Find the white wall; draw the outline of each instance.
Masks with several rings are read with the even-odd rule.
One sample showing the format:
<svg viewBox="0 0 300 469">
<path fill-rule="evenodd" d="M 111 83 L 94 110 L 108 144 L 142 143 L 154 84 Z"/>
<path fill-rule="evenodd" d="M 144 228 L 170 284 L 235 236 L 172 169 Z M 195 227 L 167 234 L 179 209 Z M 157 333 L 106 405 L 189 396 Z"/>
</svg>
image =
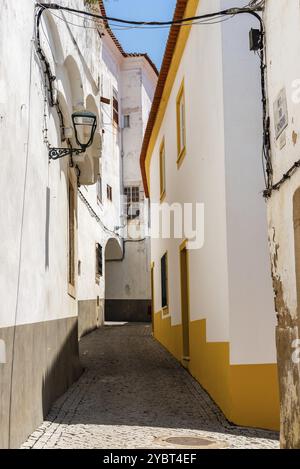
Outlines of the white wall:
<svg viewBox="0 0 300 469">
<path fill-rule="evenodd" d="M 100 81 L 100 94 L 98 99 L 100 118 L 103 126 L 101 158 L 100 163 L 100 172 L 102 179 L 102 202 L 97 199 L 97 185 L 81 187 L 81 191 L 84 196 L 101 222 L 92 217 L 85 203 L 79 200 L 79 221 L 80 225 L 79 238 L 79 259 L 81 263 L 81 273 L 78 280 L 79 284 L 79 300 L 94 300 L 98 297 L 103 300 L 105 295 L 105 249 L 107 241 L 111 238 L 117 238 L 118 231 L 114 229 L 122 225 L 121 212 L 121 144 L 119 130 L 113 125 L 112 106 L 113 87 L 119 92 L 120 60 L 120 54 L 116 53 L 115 48 L 108 39 L 103 42 L 97 61 L 101 70 Z M 96 259 L 95 243 L 101 243 L 103 250 L 103 275 L 97 284 L 95 275 Z M 112 187 L 112 202 L 107 197 L 107 184 Z M 100 103 L 100 95 L 111 100 L 110 104 Z M 118 240 L 119 247 L 121 251 L 121 244 Z"/>
<path fill-rule="evenodd" d="M 275 2 L 267 1 L 264 19 L 266 25 L 268 72 L 267 78 L 268 100 L 270 112 L 270 123 L 272 163 L 274 173 L 273 178 L 274 183 L 278 182 L 286 172 L 299 158 L 300 117 L 299 92 L 300 64 L 298 59 L 300 51 L 299 23 L 300 19 L 300 6 L 298 0 L 291 0 L 287 2 Z M 268 202 L 269 228 L 270 242 L 273 261 L 277 251 L 276 262 L 274 262 L 274 275 L 281 283 L 283 291 L 282 304 L 293 319 L 297 317 L 297 306 L 293 216 L 293 195 L 300 185 L 300 175 L 298 169 L 293 175 L 291 179 L 285 182 L 278 191 L 274 191 Z M 288 126 L 278 140 L 276 140 L 273 104 L 283 88 L 286 92 L 288 111 Z M 285 136 L 286 144 L 281 148 L 280 139 Z"/>
<path fill-rule="evenodd" d="M 78 202 L 79 234 L 78 245 L 78 259 L 80 263 L 80 272 L 78 278 L 78 296 L 79 300 L 89 300 L 98 298 L 104 298 L 104 276 L 99 279 L 99 283 L 96 283 L 96 242 L 105 247 L 106 239 L 105 234 L 96 219 L 91 217 L 91 215 L 86 206 L 79 197 Z M 101 216 L 101 208 L 97 206 L 97 197 L 95 187 L 89 187 L 88 190 L 82 186 L 81 190 L 84 196 L 92 203 L 92 195 L 94 195 L 95 201 L 92 208 Z"/>
<path fill-rule="evenodd" d="M 250 18 L 236 18 L 225 25 L 193 26 L 174 84 L 152 157 L 150 178 L 151 182 L 151 202 L 159 202 L 159 146 L 165 137 L 166 163 L 166 197 L 164 202 L 203 202 L 205 206 L 205 243 L 203 249 L 190 251 L 190 320 L 207 319 L 207 341 L 230 341 L 231 363 L 267 363 L 275 361 L 274 318 L 267 243 L 266 208 L 260 192 L 263 188 L 261 162 L 261 120 L 259 82 L 259 62 L 249 51 L 248 34 L 253 22 Z M 160 258 L 168 249 L 169 269 L 169 282 L 171 323 L 175 325 L 181 323 L 180 298 L 179 247 L 181 240 L 151 240 L 151 255 L 155 265 L 155 312 L 161 308 L 160 268 Z M 186 120 L 186 156 L 178 171 L 176 163 L 177 153 L 176 130 L 176 97 L 183 77 L 185 81 Z M 233 2 L 207 1 L 201 0 L 197 14 L 218 11 L 224 7 L 232 6 Z"/>
<path fill-rule="evenodd" d="M 205 203 L 205 244 L 203 249 L 191 252 L 190 259 L 190 310 L 191 320 L 207 318 L 208 341 L 223 341 L 229 339 L 228 320 L 228 305 L 225 202 L 223 105 L 223 96 L 222 77 L 220 73 L 220 64 L 222 59 L 221 38 L 221 30 L 219 25 L 208 27 L 197 27 L 192 29 L 176 78 L 151 162 L 151 202 L 159 202 L 159 146 L 165 137 L 166 165 L 166 197 L 164 201 L 168 203 L 180 202 Z M 153 240 L 151 247 L 152 258 L 155 263 L 155 311 L 161 308 L 160 291 L 160 258 L 168 248 L 170 296 L 170 307 L 172 324 L 181 324 L 179 257 L 179 246 L 182 240 L 162 241 Z M 176 108 L 176 99 L 183 77 L 185 81 L 186 122 L 186 132 L 187 152 L 181 167 L 177 171 Z M 218 10 L 218 1 L 202 2 L 200 12 L 204 13 Z"/>
<path fill-rule="evenodd" d="M 144 197 L 139 161 L 139 158 L 144 129 L 146 124 L 157 79 L 156 75 L 144 57 L 123 57 L 110 36 L 107 32 L 103 39 L 99 60 L 101 71 L 101 96 L 110 99 L 110 104 L 101 103 L 101 120 L 103 124 L 103 134 L 101 160 L 102 192 L 102 204 L 97 201 L 96 186 L 81 187 L 81 191 L 101 221 L 100 223 L 91 218 L 84 203 L 79 199 L 79 259 L 81 263 L 81 273 L 79 277 L 79 300 L 86 300 L 98 298 L 123 299 L 150 299 L 149 242 L 127 243 L 125 250 L 126 254 L 123 262 L 105 262 L 107 255 L 106 245 L 109 239 L 115 238 L 119 246 L 115 245 L 118 252 L 111 257 L 121 258 L 122 242 L 120 236 L 127 236 L 126 230 L 121 228 L 127 220 L 123 216 L 123 185 L 136 185 L 140 187 L 141 201 Z M 95 281 L 95 245 L 98 241 L 103 246 L 103 275 L 98 286 Z M 118 92 L 119 102 L 119 129 L 114 125 L 112 108 L 113 88 Z M 143 238 L 143 225 L 145 221 L 142 216 L 131 223 L 140 231 Z M 123 117 L 126 113 L 130 115 L 130 129 L 123 129 Z M 112 202 L 107 199 L 107 183 L 112 187 Z"/>
<path fill-rule="evenodd" d="M 120 102 L 120 116 L 119 145 L 118 152 L 122 175 L 121 188 L 122 194 L 124 186 L 138 186 L 140 190 L 140 200 L 143 207 L 144 195 L 139 159 L 143 137 L 153 97 L 157 79 L 156 75 L 144 57 L 119 57 L 116 63 L 116 56 L 112 54 L 115 47 L 110 37 L 104 39 L 104 62 L 115 61 L 109 65 L 110 70 L 114 70 L 115 76 L 114 87 L 118 89 Z M 115 226 L 121 226 L 128 223 L 126 230 L 118 230 L 119 234 L 123 233 L 125 240 L 125 255 L 121 262 L 106 262 L 106 299 L 140 300 L 150 299 L 151 295 L 150 286 L 150 245 L 149 240 L 134 242 L 129 239 L 137 236 L 143 240 L 145 236 L 145 227 L 148 223 L 147 215 L 141 206 L 141 213 L 137 219 L 130 221 L 125 217 L 118 221 Z M 111 160 L 117 149 L 112 147 L 113 141 L 111 146 L 107 145 L 104 149 L 103 160 L 107 154 Z M 104 127 L 107 133 L 111 136 L 113 131 L 105 111 L 104 113 Z M 130 128 L 122 128 L 124 115 L 130 115 Z"/>
<path fill-rule="evenodd" d="M 267 363 L 275 361 L 275 330 L 276 316 L 274 312 L 274 306 L 268 241 L 266 204 L 262 195 L 264 184 L 262 165 L 262 118 L 260 61 L 257 55 L 249 50 L 249 29 L 259 27 L 258 20 L 248 15 L 239 15 L 222 26 L 223 53 L 225 149 L 226 157 L 227 239 L 229 278 L 230 324 L 230 345 L 231 363 L 255 363 L 263 360 Z M 243 6 L 244 1 L 222 0 L 221 9 L 231 8 L 239 3 Z"/>
</svg>

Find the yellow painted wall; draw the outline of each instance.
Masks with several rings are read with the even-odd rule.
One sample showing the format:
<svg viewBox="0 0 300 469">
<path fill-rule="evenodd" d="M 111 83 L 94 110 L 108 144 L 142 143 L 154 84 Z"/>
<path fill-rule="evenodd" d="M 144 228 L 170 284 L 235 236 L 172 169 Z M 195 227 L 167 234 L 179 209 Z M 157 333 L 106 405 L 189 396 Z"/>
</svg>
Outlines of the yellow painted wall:
<svg viewBox="0 0 300 469">
<path fill-rule="evenodd" d="M 171 326 L 171 317 L 162 318 L 162 313 L 160 312 L 154 315 L 154 337 L 174 356 L 177 360 L 181 361 L 182 353 L 182 330 L 181 325 L 175 326 Z"/>
<path fill-rule="evenodd" d="M 279 430 L 279 395 L 276 364 L 264 364 L 230 365 L 229 348 L 229 342 L 206 342 L 206 320 L 190 321 L 190 360 L 188 368 L 193 377 L 201 384 L 219 406 L 230 421 L 238 425 L 263 428 L 275 430 Z M 177 360 L 181 361 L 182 355 L 182 330 L 181 325 L 172 326 L 170 317 L 163 318 L 161 312 L 154 314 L 154 336 Z"/>
<path fill-rule="evenodd" d="M 277 364 L 264 364 L 230 365 L 230 342 L 207 342 L 206 335 L 206 320 L 197 320 L 190 322 L 190 361 L 188 365 L 189 371 L 210 395 L 223 411 L 227 418 L 235 424 L 279 430 L 279 396 L 277 378 Z M 191 28 L 186 27 L 181 29 L 164 89 L 163 94 L 147 151 L 145 166 L 149 188 L 150 186 L 150 168 L 151 160 L 159 135 L 165 114 L 189 36 Z M 172 326 L 170 317 L 163 318 L 162 313 L 158 312 L 154 316 L 154 336 L 178 361 L 182 361 L 182 329 L 181 325 Z M 200 4 L 198 0 L 189 0 L 185 14 L 187 16 L 194 16 Z"/>
<path fill-rule="evenodd" d="M 206 320 L 190 321 L 190 356 L 189 371 L 210 395 L 227 416 L 230 408 L 229 385 L 229 342 L 214 342 L 208 343 L 206 340 Z"/>
<path fill-rule="evenodd" d="M 248 365 L 230 365 L 230 377 L 231 407 L 228 417 L 231 421 L 240 425 L 250 426 L 278 430 L 280 426 L 280 416 L 279 393 L 277 368 L 277 364 L 252 364 Z"/>
</svg>

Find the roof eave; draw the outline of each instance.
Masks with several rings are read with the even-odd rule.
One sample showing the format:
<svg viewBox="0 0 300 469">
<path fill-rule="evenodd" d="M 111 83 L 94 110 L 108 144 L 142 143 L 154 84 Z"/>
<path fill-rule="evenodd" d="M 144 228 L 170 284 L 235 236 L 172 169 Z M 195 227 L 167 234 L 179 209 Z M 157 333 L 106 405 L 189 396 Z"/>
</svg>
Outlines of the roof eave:
<svg viewBox="0 0 300 469">
<path fill-rule="evenodd" d="M 139 57 L 143 58 L 147 61 L 154 71 L 157 76 L 159 75 L 158 69 L 157 68 L 147 53 L 128 53 L 125 51 L 115 35 L 114 34 L 109 25 L 108 21 L 104 18 L 103 22 L 106 30 L 113 41 L 116 47 L 119 51 L 123 57 Z M 103 0 L 97 0 L 99 1 L 99 5 L 100 11 L 102 16 L 106 17 L 106 12 Z"/>
</svg>

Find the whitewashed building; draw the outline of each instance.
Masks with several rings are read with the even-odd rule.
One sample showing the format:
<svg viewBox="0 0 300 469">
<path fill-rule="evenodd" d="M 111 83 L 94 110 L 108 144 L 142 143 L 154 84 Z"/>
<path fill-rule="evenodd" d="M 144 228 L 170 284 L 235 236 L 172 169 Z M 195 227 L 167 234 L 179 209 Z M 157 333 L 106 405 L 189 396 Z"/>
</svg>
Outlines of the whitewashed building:
<svg viewBox="0 0 300 469">
<path fill-rule="evenodd" d="M 300 149 L 300 70 L 299 56 L 300 48 L 300 6 L 298 0 L 278 1 L 266 0 L 263 19 L 265 24 L 266 47 L 268 114 L 270 118 L 270 151 L 271 175 L 269 183 L 267 203 L 268 207 L 268 223 L 272 265 L 272 273 L 277 319 L 277 353 L 279 369 L 281 404 L 281 447 L 286 448 L 300 448 L 300 392 L 299 335 L 300 273 L 300 173 L 299 169 Z"/>
<path fill-rule="evenodd" d="M 260 62 L 259 57 L 249 50 L 249 32 L 251 28 L 259 29 L 259 21 L 246 13 L 224 22 L 218 21 L 213 24 L 179 28 L 172 26 L 143 145 L 141 156 L 146 191 L 150 198 L 153 209 L 152 223 L 158 206 L 173 206 L 176 217 L 186 203 L 193 207 L 193 226 L 184 227 L 196 229 L 196 203 L 204 204 L 204 218 L 197 227 L 200 244 L 197 249 L 190 248 L 189 241 L 196 241 L 186 232 L 166 236 L 154 226 L 155 233 L 151 240 L 152 282 L 153 287 L 154 335 L 190 372 L 216 401 L 230 421 L 237 424 L 275 429 L 279 427 L 279 404 L 275 344 L 275 318 L 268 247 L 267 217 L 266 206 L 263 196 L 264 182 L 261 159 L 262 139 L 262 116 Z M 222 11 L 230 7 L 245 6 L 243 0 L 178 0 L 174 18 L 179 19 Z M 204 228 L 204 244 L 201 236 Z"/>
<path fill-rule="evenodd" d="M 130 164 L 123 167 L 122 136 L 123 109 L 132 129 L 139 124 L 140 144 L 156 80 L 155 68 L 146 56 L 124 57 L 109 34 L 102 37 L 106 25 L 97 20 L 85 19 L 65 11 L 45 10 L 33 0 L 3 0 L 0 4 L 0 139 L 2 148 L 1 185 L 5 189 L 0 200 L 0 293 L 2 298 L 0 312 L 0 448 L 17 447 L 45 417 L 53 401 L 67 389 L 82 373 L 78 352 L 78 338 L 104 322 L 105 260 L 121 259 L 124 253 L 123 172 L 128 175 L 126 181 L 137 187 L 140 183 L 139 169 L 134 172 L 134 158 L 129 156 Z M 88 111 L 96 117 L 97 126 L 92 145 L 84 152 L 50 160 L 49 155 L 56 157 L 55 148 L 60 148 L 59 153 L 79 148 L 78 142 L 87 141 L 91 132 L 85 117 L 76 137 L 72 115 L 79 111 Z M 137 81 L 130 79 L 135 70 L 140 70 L 141 80 L 137 89 L 139 106 L 143 111 L 134 115 L 132 108 Z M 144 277 L 136 275 L 142 289 L 141 298 L 149 300 L 145 266 Z M 67 5 L 79 10 L 90 8 L 84 0 L 70 0 Z M 132 99 L 122 102 L 122 92 L 128 86 L 132 86 Z M 134 147 L 129 141 L 126 152 L 139 153 L 139 146 Z M 146 249 L 138 261 L 145 262 Z M 99 12 L 104 5 L 92 7 Z M 126 86 L 127 75 L 131 84 Z M 110 273 L 110 283 L 115 281 Z"/>
<path fill-rule="evenodd" d="M 106 203 L 105 221 L 111 213 L 111 207 L 120 205 L 119 217 L 107 222 L 109 229 L 118 234 L 122 252 L 117 253 L 118 249 L 113 249 L 113 238 L 105 251 L 105 319 L 110 320 L 147 321 L 151 320 L 150 255 L 150 244 L 148 232 L 148 207 L 145 199 L 139 159 L 143 138 L 157 81 L 157 71 L 155 66 L 146 54 L 129 54 L 125 52 L 106 22 L 101 56 L 102 86 L 101 94 L 102 98 L 101 108 L 104 128 L 102 166 L 103 175 L 102 182 L 102 196 L 105 201 L 110 195 L 113 200 Z M 104 3 L 100 1 L 101 13 L 105 15 Z"/>
<path fill-rule="evenodd" d="M 77 278 L 78 254 L 77 243 L 78 235 L 77 184 L 95 184 L 98 175 L 102 136 L 99 107 L 100 91 L 100 60 L 101 42 L 96 22 L 93 29 L 82 28 L 82 18 L 72 18 L 79 27 L 71 27 L 64 13 L 43 11 L 31 0 L 18 0 L 14 2 L 4 0 L 0 5 L 0 136 L 3 155 L 0 181 L 5 190 L 0 203 L 0 292 L 1 296 L 0 323 L 1 360 L 0 367 L 0 446 L 5 448 L 18 446 L 42 420 L 52 403 L 81 373 L 78 352 L 78 283 Z M 93 144 L 84 154 L 49 161 L 49 147 L 78 148 L 71 118 L 74 111 L 91 110 L 97 115 L 97 128 Z M 72 0 L 71 4 L 76 8 L 85 9 L 84 0 Z M 83 140 L 88 129 L 84 126 L 84 133 L 78 132 Z M 84 230 L 91 230 L 89 223 Z"/>
</svg>

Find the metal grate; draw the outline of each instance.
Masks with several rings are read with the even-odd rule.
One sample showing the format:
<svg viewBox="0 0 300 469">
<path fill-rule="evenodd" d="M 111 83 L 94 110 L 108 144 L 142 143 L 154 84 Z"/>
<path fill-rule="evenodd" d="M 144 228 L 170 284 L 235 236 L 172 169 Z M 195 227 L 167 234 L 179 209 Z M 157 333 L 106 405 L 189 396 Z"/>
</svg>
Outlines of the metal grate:
<svg viewBox="0 0 300 469">
<path fill-rule="evenodd" d="M 200 447 L 213 445 L 214 441 L 202 438 L 196 437 L 171 437 L 164 440 L 168 443 L 185 446 L 189 446 Z"/>
<path fill-rule="evenodd" d="M 156 440 L 160 445 L 162 444 L 166 446 L 172 445 L 173 448 L 180 447 L 198 449 L 220 449 L 226 447 L 225 443 L 212 438 L 208 438 L 193 436 L 181 435 L 183 436 L 172 436 Z"/>
</svg>

